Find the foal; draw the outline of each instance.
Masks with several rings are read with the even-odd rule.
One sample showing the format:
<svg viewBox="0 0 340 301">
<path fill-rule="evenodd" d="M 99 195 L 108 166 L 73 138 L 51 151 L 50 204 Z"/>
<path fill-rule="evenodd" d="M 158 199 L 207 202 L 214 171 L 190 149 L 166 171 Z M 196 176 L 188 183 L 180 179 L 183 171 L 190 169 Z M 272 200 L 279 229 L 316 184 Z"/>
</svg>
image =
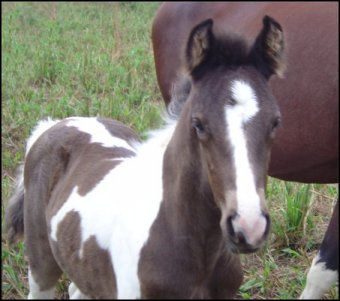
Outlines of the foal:
<svg viewBox="0 0 340 301">
<path fill-rule="evenodd" d="M 193 28 L 188 39 L 185 54 L 187 71 L 192 87 L 188 99 L 179 103 L 174 100 L 178 115 L 163 129 L 156 132 L 142 144 L 132 130 L 120 123 L 106 119 L 73 117 L 54 122 L 40 123 L 28 142 L 22 181 L 18 182 L 17 192 L 10 202 L 7 219 L 11 241 L 24 232 L 29 268 L 30 298 L 53 298 L 55 283 L 64 271 L 72 281 L 69 290 L 70 297 L 113 298 L 232 298 L 242 282 L 242 271 L 238 253 L 254 252 L 259 249 L 267 237 L 270 221 L 265 202 L 266 173 L 271 143 L 281 115 L 266 81 L 282 67 L 283 37 L 281 26 L 267 15 L 263 20 L 263 28 L 251 48 L 247 47 L 244 41 L 236 37 L 216 37 L 213 32 L 213 22 L 209 19 Z"/>
</svg>

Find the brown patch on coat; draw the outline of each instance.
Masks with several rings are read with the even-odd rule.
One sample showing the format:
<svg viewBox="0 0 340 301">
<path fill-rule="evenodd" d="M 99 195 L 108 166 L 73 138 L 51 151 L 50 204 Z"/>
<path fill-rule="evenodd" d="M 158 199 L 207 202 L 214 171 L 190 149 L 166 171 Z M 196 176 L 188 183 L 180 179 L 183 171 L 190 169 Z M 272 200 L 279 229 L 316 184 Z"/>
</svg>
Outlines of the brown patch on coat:
<svg viewBox="0 0 340 301">
<path fill-rule="evenodd" d="M 122 123 L 118 121 L 106 118 L 99 118 L 98 116 L 97 121 L 103 124 L 107 131 L 109 131 L 112 136 L 125 140 L 132 146 L 134 146 L 130 143 L 133 141 L 137 141 L 140 142 L 140 139 L 138 135 L 131 129 Z"/>
<path fill-rule="evenodd" d="M 117 298 L 116 280 L 109 252 L 101 248 L 98 244 L 95 236 L 90 236 L 81 246 L 81 239 L 80 216 L 78 212 L 71 211 L 66 214 L 63 220 L 59 223 L 57 233 L 57 242 L 51 240 L 51 245 L 57 261 L 61 268 L 76 285 L 80 289 L 82 293 L 91 298 L 98 299 L 113 299 Z M 80 248 L 82 248 L 82 256 L 80 256 Z"/>
</svg>

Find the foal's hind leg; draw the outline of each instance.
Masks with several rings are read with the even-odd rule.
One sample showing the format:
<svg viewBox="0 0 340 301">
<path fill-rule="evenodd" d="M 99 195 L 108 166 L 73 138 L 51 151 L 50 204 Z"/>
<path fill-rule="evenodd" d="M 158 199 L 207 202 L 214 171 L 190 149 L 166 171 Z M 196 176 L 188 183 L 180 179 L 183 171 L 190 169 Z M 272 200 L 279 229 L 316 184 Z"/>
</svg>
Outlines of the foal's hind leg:
<svg viewBox="0 0 340 301">
<path fill-rule="evenodd" d="M 53 299 L 54 297 L 55 285 L 62 273 L 62 272 L 55 260 L 48 244 L 48 241 L 42 242 L 42 241 L 34 244 L 26 242 L 26 251 L 29 263 L 29 270 L 28 274 L 29 278 L 29 292 L 28 299 Z"/>
<path fill-rule="evenodd" d="M 28 299 L 53 299 L 54 297 L 54 286 L 50 289 L 45 290 L 41 290 L 39 285 L 35 280 L 31 273 L 30 268 L 28 272 L 29 290 Z"/>
<path fill-rule="evenodd" d="M 89 297 L 82 293 L 78 287 L 73 283 L 75 282 L 71 282 L 68 289 L 69 297 L 69 299 L 90 299 Z"/>
<path fill-rule="evenodd" d="M 62 271 L 56 261 L 51 249 L 48 237 L 48 232 L 46 224 L 45 214 L 42 211 L 42 205 L 33 207 L 26 206 L 25 211 L 25 217 L 24 221 L 25 225 L 25 242 L 26 250 L 25 252 L 28 259 L 29 269 L 29 286 L 30 290 L 28 298 L 31 299 L 41 299 L 54 298 L 54 289 L 55 285 L 62 273 Z M 32 203 L 29 192 L 25 201 Z"/>
</svg>

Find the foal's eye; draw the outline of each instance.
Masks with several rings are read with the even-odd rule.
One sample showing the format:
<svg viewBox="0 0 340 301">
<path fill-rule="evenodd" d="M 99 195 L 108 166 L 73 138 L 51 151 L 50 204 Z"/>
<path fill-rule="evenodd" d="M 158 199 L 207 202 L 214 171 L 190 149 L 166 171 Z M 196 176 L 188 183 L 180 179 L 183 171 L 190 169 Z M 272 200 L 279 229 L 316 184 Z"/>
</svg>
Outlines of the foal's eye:
<svg viewBox="0 0 340 301">
<path fill-rule="evenodd" d="M 228 105 L 234 106 L 238 103 L 237 102 L 233 97 L 230 97 L 228 103 L 230 104 Z"/>
<path fill-rule="evenodd" d="M 192 118 L 192 124 L 193 130 L 194 128 L 196 132 L 199 137 L 199 138 L 203 138 L 204 135 L 205 137 L 206 131 L 205 126 L 204 126 L 199 118 Z"/>
<path fill-rule="evenodd" d="M 281 118 L 279 117 L 275 118 L 272 122 L 272 130 L 274 130 L 279 126 L 281 122 Z"/>
</svg>

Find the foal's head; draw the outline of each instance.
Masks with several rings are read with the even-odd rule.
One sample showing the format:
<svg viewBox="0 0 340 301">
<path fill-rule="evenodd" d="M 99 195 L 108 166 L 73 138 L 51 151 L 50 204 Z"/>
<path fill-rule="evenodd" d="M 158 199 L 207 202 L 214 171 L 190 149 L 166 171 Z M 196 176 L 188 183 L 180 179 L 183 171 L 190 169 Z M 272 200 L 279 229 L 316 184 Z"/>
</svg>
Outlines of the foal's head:
<svg viewBox="0 0 340 301">
<path fill-rule="evenodd" d="M 257 250 L 264 241 L 268 233 L 270 221 L 265 202 L 266 175 L 271 145 L 275 130 L 280 121 L 280 113 L 275 99 L 268 86 L 268 80 L 272 74 L 279 74 L 282 69 L 283 35 L 281 26 L 267 15 L 263 20 L 263 27 L 252 47 L 248 48 L 243 40 L 236 38 L 218 39 L 212 31 L 213 21 L 209 19 L 198 25 L 191 31 L 186 50 L 186 62 L 191 81 L 191 89 L 182 113 L 186 118 L 186 125 L 190 130 L 190 145 L 193 145 L 202 169 L 215 201 L 221 212 L 220 225 L 223 233 L 228 240 L 233 251 L 250 252 Z"/>
</svg>

